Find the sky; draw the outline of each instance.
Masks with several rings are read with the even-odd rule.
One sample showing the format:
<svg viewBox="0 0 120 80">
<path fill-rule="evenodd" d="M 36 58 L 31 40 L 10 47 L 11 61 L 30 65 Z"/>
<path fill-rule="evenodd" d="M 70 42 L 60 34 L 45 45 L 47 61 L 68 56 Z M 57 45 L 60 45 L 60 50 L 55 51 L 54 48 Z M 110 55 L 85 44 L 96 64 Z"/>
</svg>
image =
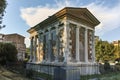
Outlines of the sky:
<svg viewBox="0 0 120 80">
<path fill-rule="evenodd" d="M 50 16 L 60 10 L 65 7 L 73 7 L 88 8 L 93 15 L 101 22 L 97 27 L 96 25 L 95 31 L 95 35 L 99 36 L 102 40 L 106 40 L 110 42 L 114 41 L 115 40 L 120 40 L 120 4 L 120 0 L 7 0 L 8 5 L 7 6 L 5 15 L 3 20 L 3 24 L 4 24 L 7 26 L 1 30 L 0 29 L 0 33 L 7 34 L 17 33 L 26 37 L 25 40 L 26 45 L 28 48 L 30 44 L 29 37 L 30 37 L 28 32 L 27 34 L 27 30 L 31 28 L 29 27 L 32 27 Z"/>
</svg>

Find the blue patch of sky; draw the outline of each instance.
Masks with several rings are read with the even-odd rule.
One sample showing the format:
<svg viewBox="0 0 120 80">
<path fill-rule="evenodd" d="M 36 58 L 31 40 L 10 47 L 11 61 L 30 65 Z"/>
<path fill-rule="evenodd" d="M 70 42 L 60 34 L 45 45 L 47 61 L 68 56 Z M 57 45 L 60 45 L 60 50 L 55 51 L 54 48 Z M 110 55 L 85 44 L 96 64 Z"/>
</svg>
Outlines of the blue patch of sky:
<svg viewBox="0 0 120 80">
<path fill-rule="evenodd" d="M 91 3 L 96 3 L 94 4 L 101 5 L 102 3 L 103 6 L 112 7 L 116 6 L 118 4 L 119 0 L 81 0 L 79 1 L 83 4 L 81 5 L 87 5 Z"/>
<path fill-rule="evenodd" d="M 99 37 L 103 40 L 106 40 L 110 42 L 114 41 L 115 40 L 120 40 L 120 34 L 119 36 L 120 32 L 120 27 L 119 27 L 117 28 L 116 28 L 112 30 L 105 33 L 105 34 Z"/>
<path fill-rule="evenodd" d="M 8 4 L 8 5 L 6 9 L 6 13 L 4 17 L 3 24 L 7 25 L 5 26 L 7 27 L 1 30 L 0 29 L 0 33 L 8 34 L 13 33 L 18 33 L 28 37 L 28 33 L 26 31 L 30 28 L 26 23 L 20 16 L 20 9 L 22 8 L 35 7 L 39 6 L 41 7 L 45 7 L 45 6 L 57 8 L 59 6 L 55 5 L 60 3 L 59 2 L 63 1 L 64 4 L 65 0 L 7 0 Z M 111 7 L 111 8 L 117 5 L 119 1 L 120 0 L 66 0 L 72 2 L 76 6 L 80 7 L 81 6 L 87 5 L 91 3 L 94 3 L 98 5 L 102 4 L 104 6 Z M 102 36 L 101 36 L 103 40 L 108 40 L 108 38 L 110 42 L 111 41 L 114 39 L 118 40 L 116 39 L 119 38 L 119 35 L 116 35 L 116 33 L 120 34 L 120 28 L 118 28 L 114 30 L 115 33 L 112 32 L 114 31 L 110 31 L 105 34 Z M 112 34 L 117 36 L 111 36 L 110 33 L 114 33 Z"/>
</svg>

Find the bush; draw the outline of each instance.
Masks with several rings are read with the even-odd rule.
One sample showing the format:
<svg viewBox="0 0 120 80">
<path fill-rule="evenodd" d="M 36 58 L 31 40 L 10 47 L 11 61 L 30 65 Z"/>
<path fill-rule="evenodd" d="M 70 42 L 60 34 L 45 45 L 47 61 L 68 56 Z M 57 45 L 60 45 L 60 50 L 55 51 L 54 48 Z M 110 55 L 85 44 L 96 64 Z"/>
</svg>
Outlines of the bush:
<svg viewBox="0 0 120 80">
<path fill-rule="evenodd" d="M 104 64 L 104 69 L 106 72 L 110 72 L 111 68 L 109 62 L 106 60 Z"/>
<path fill-rule="evenodd" d="M 26 77 L 31 78 L 32 78 L 33 74 L 33 70 L 31 68 L 30 70 L 26 70 Z"/>
<path fill-rule="evenodd" d="M 15 46 L 16 45 L 14 45 L 10 43 L 0 43 L 0 64 L 5 65 L 6 65 L 7 62 L 16 62 L 17 60 L 17 50 Z"/>
<path fill-rule="evenodd" d="M 115 69 L 118 71 L 120 71 L 120 62 L 115 64 Z"/>
</svg>

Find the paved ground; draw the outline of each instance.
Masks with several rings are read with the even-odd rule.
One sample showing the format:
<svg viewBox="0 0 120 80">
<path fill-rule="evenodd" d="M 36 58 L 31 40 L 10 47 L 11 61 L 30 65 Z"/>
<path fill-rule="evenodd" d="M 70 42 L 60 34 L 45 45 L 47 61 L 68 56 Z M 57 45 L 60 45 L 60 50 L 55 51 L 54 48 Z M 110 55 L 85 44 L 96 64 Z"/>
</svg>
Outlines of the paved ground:
<svg viewBox="0 0 120 80">
<path fill-rule="evenodd" d="M 15 73 L 8 70 L 2 67 L 0 67 L 0 80 L 30 80 L 24 77 L 18 73 Z"/>
</svg>

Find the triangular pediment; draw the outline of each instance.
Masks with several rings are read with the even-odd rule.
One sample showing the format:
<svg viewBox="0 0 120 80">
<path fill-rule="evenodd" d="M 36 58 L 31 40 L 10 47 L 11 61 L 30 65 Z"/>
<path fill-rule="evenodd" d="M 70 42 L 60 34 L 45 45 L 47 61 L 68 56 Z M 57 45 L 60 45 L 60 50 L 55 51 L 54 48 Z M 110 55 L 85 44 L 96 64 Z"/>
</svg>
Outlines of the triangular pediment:
<svg viewBox="0 0 120 80">
<path fill-rule="evenodd" d="M 69 7 L 65 10 L 67 10 L 67 13 L 71 15 L 76 17 L 77 18 L 84 20 L 87 22 L 88 22 L 94 25 L 95 26 L 99 24 L 100 23 L 94 15 L 86 8 L 69 8 Z"/>
<path fill-rule="evenodd" d="M 86 8 L 78 8 L 70 7 L 66 7 L 64 8 L 58 12 L 49 17 L 43 21 L 39 23 L 30 29 L 29 28 L 28 32 L 32 32 L 40 28 L 40 27 L 44 27 L 43 26 L 51 24 L 57 20 L 59 20 L 61 18 L 66 16 L 68 19 L 68 16 L 74 18 L 76 19 L 74 20 L 78 20 L 86 24 L 92 25 L 92 27 L 94 27 L 98 25 L 100 23 L 96 17 Z"/>
</svg>

